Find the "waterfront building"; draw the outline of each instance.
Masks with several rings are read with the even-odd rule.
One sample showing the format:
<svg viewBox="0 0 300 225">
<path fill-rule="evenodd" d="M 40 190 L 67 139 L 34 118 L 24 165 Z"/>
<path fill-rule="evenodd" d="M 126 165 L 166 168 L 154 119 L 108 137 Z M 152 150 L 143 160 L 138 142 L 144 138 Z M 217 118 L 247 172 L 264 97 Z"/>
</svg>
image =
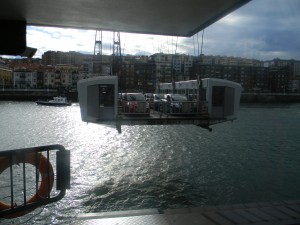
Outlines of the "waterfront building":
<svg viewBox="0 0 300 225">
<path fill-rule="evenodd" d="M 84 58 L 83 59 L 81 72 L 87 74 L 91 74 L 93 71 L 93 55 L 84 55 Z"/>
<path fill-rule="evenodd" d="M 218 58 L 214 61 L 212 57 L 200 57 L 197 63 L 194 64 L 193 70 L 196 75 L 193 79 L 197 79 L 199 76 L 199 79 L 208 78 L 213 78 L 226 79 L 232 81 L 237 82 L 241 84 L 244 92 L 269 92 L 270 90 L 269 82 L 268 77 L 268 68 L 264 67 L 262 63 L 254 62 L 253 66 L 249 66 L 249 61 L 242 61 L 235 65 L 231 63 L 234 61 L 227 61 L 227 64 L 222 61 L 223 58 L 216 57 Z"/>
<path fill-rule="evenodd" d="M 90 62 L 92 63 L 91 68 L 92 69 L 90 73 L 99 74 L 108 74 L 108 75 L 112 74 L 112 55 L 95 55 L 97 56 L 93 56 L 93 60 Z"/>
<path fill-rule="evenodd" d="M 289 82 L 289 87 L 290 91 L 294 93 L 298 93 L 299 95 L 300 91 L 300 61 L 294 60 L 293 63 L 293 67 L 292 71 L 293 69 L 292 77 Z"/>
<path fill-rule="evenodd" d="M 150 56 L 151 60 L 153 61 L 155 65 L 156 77 L 158 81 L 162 83 L 171 82 L 172 80 L 171 74 L 172 66 L 172 54 L 157 53 Z"/>
<path fill-rule="evenodd" d="M 134 63 L 133 61 L 123 61 L 121 69 L 121 76 L 119 76 L 119 80 L 118 82 L 119 86 L 119 90 L 122 92 L 134 92 L 134 90 L 136 90 L 135 82 Z M 132 91 L 129 91 L 130 90 Z"/>
<path fill-rule="evenodd" d="M 121 92 L 134 92 L 138 90 L 139 89 L 138 86 L 135 69 L 135 64 L 139 59 L 133 56 L 127 55 L 126 56 L 122 56 L 121 71 L 121 72 L 119 75 L 119 88 Z"/>
<path fill-rule="evenodd" d="M 254 59 L 250 59 L 238 57 L 226 56 L 219 56 L 205 55 L 201 55 L 201 57 L 200 57 L 203 64 L 207 64 L 214 65 L 212 64 L 222 65 L 226 65 L 231 66 L 229 65 L 236 66 L 251 66 L 256 67 L 256 66 L 260 67 L 263 66 L 263 62 L 259 60 Z"/>
<path fill-rule="evenodd" d="M 148 56 L 129 56 L 127 55 L 122 57 L 122 61 L 121 74 L 119 78 L 119 88 L 121 92 L 147 92 L 154 91 L 155 77 L 155 65 L 149 60 Z"/>
<path fill-rule="evenodd" d="M 54 76 L 54 72 L 52 70 L 51 72 L 49 71 L 45 72 L 44 73 L 44 83 L 43 81 L 44 88 L 51 89 L 55 86 Z"/>
<path fill-rule="evenodd" d="M 67 89 L 76 88 L 77 83 L 79 76 L 78 67 L 74 66 L 66 65 L 59 65 L 55 67 L 51 66 L 44 66 L 44 65 L 37 68 L 32 68 L 28 67 L 28 68 L 23 67 L 14 70 L 13 75 L 13 87 L 23 89 L 31 88 L 36 88 L 43 89 L 41 88 L 54 89 L 65 88 Z"/>
<path fill-rule="evenodd" d="M 191 75 L 191 69 L 193 65 L 193 57 L 188 55 L 180 54 L 175 54 L 174 56 L 173 54 L 173 59 L 172 61 L 173 65 L 172 67 L 174 79 L 178 81 L 180 80 L 184 81 L 185 80 L 189 80 Z"/>
<path fill-rule="evenodd" d="M 194 59 L 194 57 L 192 56 L 181 54 L 171 54 L 157 53 L 155 54 L 150 56 L 152 62 L 153 61 L 154 62 L 156 69 L 156 76 L 158 81 L 163 83 L 165 82 L 169 82 L 183 80 L 187 80 L 191 79 L 192 73 L 191 75 Z"/>
<path fill-rule="evenodd" d="M 3 90 L 8 87 L 11 87 L 12 83 L 12 70 L 8 68 L 8 67 L 1 63 L 0 66 L 0 81 L 1 87 Z"/>
<path fill-rule="evenodd" d="M 42 56 L 42 63 L 45 65 L 50 65 L 54 66 L 59 64 L 78 65 L 82 65 L 84 57 L 82 53 L 77 52 L 73 51 L 66 52 L 56 51 L 46 51 Z"/>
<path fill-rule="evenodd" d="M 147 93 L 154 93 L 156 86 L 155 66 L 156 65 L 152 62 L 147 62 L 149 63 L 143 62 L 136 62 L 134 65 L 135 83 L 135 87 L 140 91 L 138 92 Z"/>
<path fill-rule="evenodd" d="M 76 88 L 77 83 L 79 76 L 79 71 L 80 67 L 78 66 L 67 65 L 61 64 L 63 65 L 58 65 L 55 67 L 54 78 L 54 84 L 52 84 L 52 87 L 55 88 L 62 88 L 67 89 Z"/>
<path fill-rule="evenodd" d="M 20 68 L 13 71 L 13 88 L 21 89 L 36 88 L 37 86 L 37 79 L 36 81 L 37 76 L 37 72 L 24 68 Z"/>
<path fill-rule="evenodd" d="M 273 92 L 282 93 L 299 93 L 300 87 L 300 61 L 291 59 L 292 60 L 284 60 L 277 58 L 268 62 L 270 81 L 272 89 Z"/>
<path fill-rule="evenodd" d="M 120 90 L 134 90 L 142 92 L 154 92 L 158 84 L 161 83 L 189 80 L 194 80 L 198 78 L 217 78 L 230 80 L 241 84 L 245 93 L 300 93 L 300 61 L 294 60 L 289 60 L 275 59 L 268 61 L 262 61 L 237 57 L 203 55 L 199 56 L 192 56 L 181 54 L 171 54 L 157 53 L 150 56 L 141 56 L 123 55 L 121 61 L 121 71 L 119 81 L 119 86 Z M 93 55 L 82 54 L 82 64 L 75 66 L 68 64 L 56 64 L 56 66 L 49 66 L 41 64 L 41 60 L 35 59 L 26 60 L 22 59 L 15 60 L 11 59 L 2 59 L 0 71 L 7 74 L 3 80 L 0 75 L 0 85 L 4 82 L 6 87 L 25 88 L 57 88 L 61 87 L 69 89 L 76 89 L 76 84 L 79 79 L 107 74 L 112 74 L 112 55 L 103 55 L 101 58 L 101 64 L 98 65 L 98 74 L 94 70 L 95 67 L 93 59 Z M 48 53 L 44 56 L 55 56 L 54 52 Z M 74 53 L 73 60 L 76 55 L 74 51 L 70 53 Z M 8 65 L 3 69 L 4 64 Z"/>
</svg>

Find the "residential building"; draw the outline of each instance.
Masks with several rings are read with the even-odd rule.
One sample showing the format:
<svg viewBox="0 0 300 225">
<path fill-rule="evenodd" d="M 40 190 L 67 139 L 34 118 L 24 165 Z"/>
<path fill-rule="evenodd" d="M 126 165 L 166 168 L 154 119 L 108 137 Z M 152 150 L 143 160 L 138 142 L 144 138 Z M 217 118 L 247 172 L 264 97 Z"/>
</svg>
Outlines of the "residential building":
<svg viewBox="0 0 300 225">
<path fill-rule="evenodd" d="M 41 66 L 38 68 L 33 69 L 22 67 L 24 68 L 19 68 L 14 70 L 13 75 L 13 87 L 16 88 L 26 89 L 27 88 L 40 88 L 38 89 L 45 88 L 50 89 L 54 88 L 56 89 L 63 88 L 68 89 L 72 88 L 76 88 L 77 83 L 79 76 L 78 67 L 71 66 L 67 65 L 60 65 L 55 67 L 51 66 Z"/>
<path fill-rule="evenodd" d="M 157 53 L 155 54 L 150 56 L 151 62 L 152 60 L 155 65 L 156 77 L 158 81 L 159 82 L 163 83 L 172 81 L 172 59 L 173 55 L 171 54 Z"/>
<path fill-rule="evenodd" d="M 37 72 L 35 71 L 29 70 L 25 68 L 22 68 L 15 70 L 13 74 L 13 86 L 14 88 L 23 89 L 36 88 L 37 86 Z"/>
<path fill-rule="evenodd" d="M 12 70 L 3 64 L 1 62 L 0 67 L 0 84 L 2 89 L 9 87 L 11 87 L 12 83 Z"/>
<path fill-rule="evenodd" d="M 300 61 L 290 60 L 284 60 L 277 58 L 268 62 L 269 69 L 270 83 L 272 91 L 273 92 L 282 93 L 295 92 L 299 92 L 299 90 L 300 70 L 299 69 Z"/>
<path fill-rule="evenodd" d="M 155 64 L 150 62 L 146 63 L 147 62 L 137 62 L 134 64 L 135 76 L 135 87 L 140 91 L 138 92 L 147 93 L 154 93 L 156 86 L 155 68 Z"/>
<path fill-rule="evenodd" d="M 46 51 L 42 56 L 42 63 L 45 65 L 50 65 L 54 66 L 59 64 L 78 65 L 82 65 L 84 59 L 84 55 L 82 53 L 71 51 L 67 52 L 55 51 Z"/>
<path fill-rule="evenodd" d="M 253 93 L 265 93 L 269 92 L 280 93 L 300 93 L 300 61 L 296 60 L 289 60 L 275 59 L 268 61 L 262 61 L 237 57 L 202 55 L 197 57 L 181 54 L 170 54 L 158 53 L 150 56 L 135 56 L 127 55 L 121 57 L 121 73 L 119 73 L 119 87 L 120 91 L 154 92 L 158 83 L 165 83 L 202 78 L 215 78 L 226 79 L 237 82 L 241 84 L 244 92 Z M 26 88 L 53 88 L 76 89 L 77 80 L 100 75 L 108 75 L 112 74 L 112 55 L 105 55 L 101 56 L 101 63 L 98 64 L 98 73 L 94 72 L 95 65 L 94 56 L 81 54 L 82 62 L 80 65 L 62 64 L 58 64 L 59 60 L 54 59 L 55 66 L 41 64 L 41 60 L 27 60 L 23 59 L 13 60 L 0 60 L 0 85 L 4 82 L 6 87 Z M 54 58 L 62 52 L 46 52 L 44 59 L 50 56 Z M 70 52 L 72 56 L 68 62 L 74 61 L 78 54 L 75 52 Z M 65 56 L 61 54 L 60 58 L 61 62 Z M 2 79 L 4 73 L 7 75 Z"/>
<path fill-rule="evenodd" d="M 187 80 L 191 79 L 192 74 L 191 74 L 194 58 L 195 57 L 181 54 L 170 54 L 158 53 L 151 56 L 150 55 L 151 61 L 153 61 L 156 67 L 156 77 L 159 82 L 169 82 L 183 80 Z"/>
</svg>

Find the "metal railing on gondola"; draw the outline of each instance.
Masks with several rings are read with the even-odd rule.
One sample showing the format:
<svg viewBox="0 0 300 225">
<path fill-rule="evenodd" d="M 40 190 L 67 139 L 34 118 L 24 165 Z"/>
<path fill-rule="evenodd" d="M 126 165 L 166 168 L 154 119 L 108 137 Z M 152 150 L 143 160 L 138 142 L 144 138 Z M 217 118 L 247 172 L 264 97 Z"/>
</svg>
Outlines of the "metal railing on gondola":
<svg viewBox="0 0 300 225">
<path fill-rule="evenodd" d="M 60 200 L 64 197 L 66 190 L 70 188 L 70 152 L 60 145 L 48 145 L 21 149 L 0 151 L 0 218 L 12 218 L 22 216 L 35 209 L 40 206 L 46 205 Z"/>
</svg>

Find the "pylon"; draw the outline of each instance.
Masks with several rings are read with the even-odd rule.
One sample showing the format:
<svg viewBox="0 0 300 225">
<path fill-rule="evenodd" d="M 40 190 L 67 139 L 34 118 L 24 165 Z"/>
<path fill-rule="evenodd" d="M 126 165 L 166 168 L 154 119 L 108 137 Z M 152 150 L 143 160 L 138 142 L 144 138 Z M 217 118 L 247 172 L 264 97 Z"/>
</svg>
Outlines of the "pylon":
<svg viewBox="0 0 300 225">
<path fill-rule="evenodd" d="M 96 30 L 95 37 L 94 53 L 93 60 L 93 73 L 100 74 L 102 73 L 102 30 Z"/>
<path fill-rule="evenodd" d="M 114 75 L 118 76 L 119 90 L 123 90 L 125 87 L 125 81 L 123 76 L 122 75 L 122 64 L 121 49 L 120 36 L 120 32 L 113 32 L 113 54 L 112 71 L 112 75 Z"/>
</svg>

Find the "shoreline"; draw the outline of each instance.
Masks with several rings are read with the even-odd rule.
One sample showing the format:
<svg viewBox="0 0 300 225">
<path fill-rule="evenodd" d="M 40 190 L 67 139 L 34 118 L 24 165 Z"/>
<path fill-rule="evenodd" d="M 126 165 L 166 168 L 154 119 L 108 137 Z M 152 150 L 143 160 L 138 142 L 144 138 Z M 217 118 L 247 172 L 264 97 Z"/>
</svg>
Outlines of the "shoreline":
<svg viewBox="0 0 300 225">
<path fill-rule="evenodd" d="M 242 93 L 240 103 L 300 103 L 300 96 L 297 92 L 297 94 L 292 94 L 282 93 L 284 94 L 276 93 L 264 93 L 254 94 Z"/>
<path fill-rule="evenodd" d="M 54 98 L 52 97 L 60 96 L 64 96 L 66 97 L 73 102 L 78 102 L 78 96 L 77 92 L 67 92 L 63 93 L 58 91 L 54 89 L 45 90 L 43 89 L 36 89 L 18 90 L 10 89 L 12 90 L 2 91 L 0 89 L 0 101 L 4 100 L 11 101 L 27 101 L 48 100 Z"/>
<path fill-rule="evenodd" d="M 31 101 L 44 100 L 51 99 L 56 96 L 64 96 L 73 102 L 78 102 L 78 93 L 74 91 L 62 93 L 54 89 L 45 90 L 43 89 L 35 89 L 19 90 L 10 89 L 10 90 L 0 91 L 0 101 L 6 100 L 11 101 Z M 242 93 L 240 103 L 300 103 L 300 93 L 295 94 L 281 93 L 283 94 L 277 93 L 261 93 L 257 94 L 251 93 Z"/>
</svg>

